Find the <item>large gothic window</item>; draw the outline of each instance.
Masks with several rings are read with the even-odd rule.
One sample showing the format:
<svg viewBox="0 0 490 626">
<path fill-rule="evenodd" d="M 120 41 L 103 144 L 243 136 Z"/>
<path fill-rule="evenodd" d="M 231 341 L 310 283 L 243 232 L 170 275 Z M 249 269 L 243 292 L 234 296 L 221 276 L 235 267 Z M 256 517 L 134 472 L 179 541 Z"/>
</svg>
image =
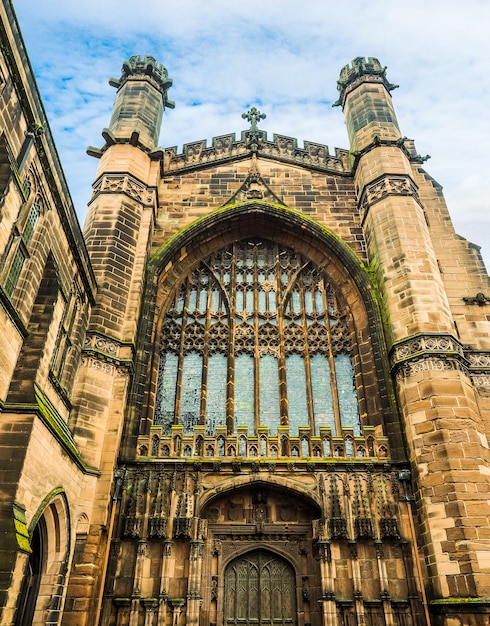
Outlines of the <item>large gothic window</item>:
<svg viewBox="0 0 490 626">
<path fill-rule="evenodd" d="M 173 424 L 181 424 L 185 434 L 191 434 L 195 425 L 204 423 L 206 435 L 214 435 L 217 426 L 226 426 L 230 434 L 246 428 L 249 435 L 257 434 L 259 427 L 267 427 L 269 434 L 276 435 L 279 426 L 288 426 L 290 434 L 297 434 L 300 428 L 307 428 L 318 436 L 320 427 L 327 426 L 337 435 L 344 428 L 352 428 L 355 434 L 360 434 L 358 403 L 354 382 L 352 331 L 349 324 L 350 313 L 341 306 L 327 274 L 295 251 L 263 239 L 253 239 L 236 243 L 208 257 L 185 279 L 177 290 L 163 322 L 159 371 L 154 423 L 162 426 L 164 434 L 169 434 Z"/>
</svg>

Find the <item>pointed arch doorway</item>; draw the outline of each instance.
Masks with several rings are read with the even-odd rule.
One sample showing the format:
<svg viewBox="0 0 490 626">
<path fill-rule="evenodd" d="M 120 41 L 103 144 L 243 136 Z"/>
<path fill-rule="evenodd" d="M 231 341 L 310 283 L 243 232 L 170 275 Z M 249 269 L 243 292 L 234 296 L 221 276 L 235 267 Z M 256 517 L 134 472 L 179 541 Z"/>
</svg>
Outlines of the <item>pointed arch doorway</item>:
<svg viewBox="0 0 490 626">
<path fill-rule="evenodd" d="M 224 620 L 225 626 L 297 626 L 296 589 L 295 575 L 292 566 L 285 560 L 266 550 L 255 550 L 233 560 L 227 567 L 225 571 Z"/>
</svg>

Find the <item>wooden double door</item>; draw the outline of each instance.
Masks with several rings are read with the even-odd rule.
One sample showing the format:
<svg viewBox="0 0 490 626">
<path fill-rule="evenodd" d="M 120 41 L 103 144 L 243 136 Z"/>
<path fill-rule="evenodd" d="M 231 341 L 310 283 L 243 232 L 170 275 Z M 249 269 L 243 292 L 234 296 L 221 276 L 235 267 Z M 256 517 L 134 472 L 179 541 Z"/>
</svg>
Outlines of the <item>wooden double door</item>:
<svg viewBox="0 0 490 626">
<path fill-rule="evenodd" d="M 266 550 L 255 550 L 232 561 L 225 570 L 224 622 L 225 626 L 297 626 L 296 582 L 293 568 L 286 560 Z"/>
</svg>

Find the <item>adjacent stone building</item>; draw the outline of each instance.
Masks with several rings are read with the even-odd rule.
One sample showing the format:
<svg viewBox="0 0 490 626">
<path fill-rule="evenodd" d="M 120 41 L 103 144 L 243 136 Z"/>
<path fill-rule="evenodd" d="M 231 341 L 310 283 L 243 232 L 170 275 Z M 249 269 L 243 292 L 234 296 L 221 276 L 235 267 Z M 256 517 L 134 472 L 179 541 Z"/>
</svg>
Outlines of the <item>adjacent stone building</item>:
<svg viewBox="0 0 490 626">
<path fill-rule="evenodd" d="M 0 625 L 167 626 L 400 626 L 489 624 L 490 612 L 490 284 L 477 247 L 455 234 L 439 184 L 424 170 L 423 160 L 398 127 L 385 70 L 375 58 L 358 58 L 340 71 L 338 104 L 346 119 L 350 147 L 331 154 L 326 146 L 260 130 L 263 113 L 250 108 L 241 137 L 229 134 L 175 148 L 159 148 L 160 128 L 172 81 L 154 57 L 132 57 L 111 84 L 117 89 L 112 119 L 102 133 L 104 145 L 88 151 L 100 161 L 83 235 L 77 221 L 10 1 L 0 7 Z"/>
</svg>

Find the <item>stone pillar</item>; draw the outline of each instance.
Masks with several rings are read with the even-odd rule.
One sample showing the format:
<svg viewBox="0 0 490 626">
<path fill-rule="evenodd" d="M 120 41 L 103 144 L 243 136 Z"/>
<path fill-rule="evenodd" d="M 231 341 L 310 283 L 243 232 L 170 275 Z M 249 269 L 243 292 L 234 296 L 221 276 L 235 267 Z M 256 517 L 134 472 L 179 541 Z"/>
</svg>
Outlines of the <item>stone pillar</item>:
<svg viewBox="0 0 490 626">
<path fill-rule="evenodd" d="M 144 626 L 152 626 L 153 622 L 154 615 L 158 607 L 158 600 L 154 599 L 142 599 L 141 602 L 145 610 L 145 619 Z"/>
<path fill-rule="evenodd" d="M 190 544 L 189 572 L 188 581 L 188 591 L 187 604 L 186 625 L 199 625 L 200 609 L 202 600 L 201 591 L 202 562 L 203 556 L 204 541 L 199 540 L 192 540 Z"/>
<path fill-rule="evenodd" d="M 386 570 L 386 564 L 384 560 L 384 556 L 383 545 L 381 541 L 375 541 L 376 558 L 378 567 L 381 591 L 381 597 L 383 605 L 383 610 L 386 626 L 394 626 L 394 621 L 388 589 L 389 589 L 389 581 Z"/>
<path fill-rule="evenodd" d="M 160 592 L 159 597 L 160 603 L 158 607 L 157 624 L 159 626 L 163 626 L 166 622 L 168 592 L 169 574 L 169 567 L 172 550 L 172 542 L 170 539 L 166 539 L 163 543 L 162 550 L 161 572 L 160 579 Z"/>
<path fill-rule="evenodd" d="M 172 626 L 179 626 L 181 612 L 185 604 L 185 600 L 181 598 L 173 598 L 168 601 L 171 607 L 172 611 Z"/>
</svg>

